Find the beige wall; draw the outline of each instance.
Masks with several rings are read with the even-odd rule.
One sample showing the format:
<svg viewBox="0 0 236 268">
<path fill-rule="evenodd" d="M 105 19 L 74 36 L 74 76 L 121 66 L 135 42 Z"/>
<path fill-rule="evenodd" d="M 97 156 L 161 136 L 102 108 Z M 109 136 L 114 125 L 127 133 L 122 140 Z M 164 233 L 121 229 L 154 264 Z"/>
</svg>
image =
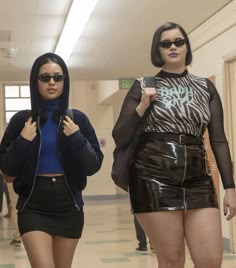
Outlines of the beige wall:
<svg viewBox="0 0 236 268">
<path fill-rule="evenodd" d="M 112 152 L 114 148 L 114 144 L 112 138 L 111 133 L 114 122 L 113 115 L 113 107 L 111 102 L 106 100 L 112 94 L 118 91 L 118 81 L 99 81 L 95 82 L 81 81 L 79 82 L 72 82 L 71 86 L 70 103 L 72 108 L 77 108 L 86 113 L 95 129 L 99 140 L 101 139 L 105 140 L 105 144 L 102 148 L 104 155 L 104 159 L 102 167 L 100 171 L 96 174 L 88 179 L 88 183 L 87 187 L 84 192 L 84 195 L 116 195 L 116 188 L 113 183 L 111 179 Z"/>
<path fill-rule="evenodd" d="M 3 114 L 4 108 L 4 101 L 3 88 L 1 82 L 0 84 L 0 116 L 1 114 L 0 119 L 0 136 L 1 138 L 4 130 L 4 112 Z"/>
</svg>

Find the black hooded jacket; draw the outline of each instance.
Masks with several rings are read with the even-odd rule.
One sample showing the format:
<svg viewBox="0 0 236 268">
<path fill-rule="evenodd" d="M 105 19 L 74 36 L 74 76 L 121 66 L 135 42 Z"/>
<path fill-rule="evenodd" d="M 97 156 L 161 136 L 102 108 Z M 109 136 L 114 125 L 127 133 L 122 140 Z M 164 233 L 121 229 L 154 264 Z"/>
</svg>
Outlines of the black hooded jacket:
<svg viewBox="0 0 236 268">
<path fill-rule="evenodd" d="M 59 152 L 67 184 L 77 207 L 83 206 L 82 191 L 85 187 L 87 182 L 87 177 L 96 173 L 100 168 L 102 163 L 103 157 L 94 129 L 85 114 L 78 110 L 73 109 L 73 121 L 79 126 L 79 130 L 67 137 L 63 132 L 62 123 L 64 117 L 67 113 L 69 96 L 69 74 L 65 63 L 58 55 L 51 53 L 47 53 L 37 58 L 32 67 L 30 77 L 31 110 L 24 110 L 17 113 L 12 117 L 4 133 L 0 146 L 0 169 L 6 174 L 15 178 L 13 182 L 14 190 L 19 196 L 17 206 L 18 211 L 23 210 L 33 190 L 36 176 L 41 145 L 41 141 L 40 126 L 45 119 L 46 115 L 40 109 L 40 99 L 38 91 L 38 73 L 43 61 L 47 58 L 56 58 L 65 75 L 64 86 L 63 92 L 61 96 L 60 106 L 55 115 L 55 119 L 58 123 L 58 134 Z M 33 120 L 37 122 L 37 135 L 32 142 L 23 138 L 20 134 L 29 116 L 33 116 Z"/>
</svg>

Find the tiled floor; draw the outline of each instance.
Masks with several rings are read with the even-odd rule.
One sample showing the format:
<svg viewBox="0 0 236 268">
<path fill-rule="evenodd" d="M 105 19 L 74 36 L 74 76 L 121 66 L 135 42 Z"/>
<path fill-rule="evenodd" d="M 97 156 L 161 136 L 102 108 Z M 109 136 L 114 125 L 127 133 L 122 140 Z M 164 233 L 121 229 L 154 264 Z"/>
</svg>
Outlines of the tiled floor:
<svg viewBox="0 0 236 268">
<path fill-rule="evenodd" d="M 134 250 L 137 245 L 134 229 L 133 218 L 130 211 L 128 198 L 124 198 L 116 201 L 87 201 L 85 207 L 85 227 L 82 238 L 77 248 L 73 264 L 73 268 L 77 268 L 81 267 L 86 268 L 141 268 L 153 268 L 157 267 L 156 255 L 152 253 L 145 255 L 136 254 Z M 9 243 L 12 237 L 13 227 L 12 220 L 4 218 L 0 215 L 0 268 L 30 268 L 30 266 L 23 246 L 18 247 L 10 246 Z M 224 255 L 223 268 L 236 268 L 236 256 L 226 252 Z M 192 268 L 193 266 L 189 255 L 187 255 L 186 268 Z"/>
</svg>

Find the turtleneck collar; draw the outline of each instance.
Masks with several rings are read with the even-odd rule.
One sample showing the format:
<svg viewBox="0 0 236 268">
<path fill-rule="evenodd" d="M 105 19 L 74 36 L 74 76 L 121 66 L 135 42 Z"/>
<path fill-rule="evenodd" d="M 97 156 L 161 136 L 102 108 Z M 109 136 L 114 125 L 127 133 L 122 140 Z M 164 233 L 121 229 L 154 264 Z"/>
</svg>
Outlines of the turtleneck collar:
<svg viewBox="0 0 236 268">
<path fill-rule="evenodd" d="M 56 99 L 54 100 L 42 100 L 40 101 L 40 105 L 41 109 L 45 110 L 46 111 L 55 111 L 59 109 L 60 105 L 61 99 Z"/>
<path fill-rule="evenodd" d="M 187 69 L 185 69 L 185 71 L 181 73 L 170 73 L 162 70 L 156 75 L 163 78 L 178 78 L 186 76 L 188 73 Z"/>
</svg>

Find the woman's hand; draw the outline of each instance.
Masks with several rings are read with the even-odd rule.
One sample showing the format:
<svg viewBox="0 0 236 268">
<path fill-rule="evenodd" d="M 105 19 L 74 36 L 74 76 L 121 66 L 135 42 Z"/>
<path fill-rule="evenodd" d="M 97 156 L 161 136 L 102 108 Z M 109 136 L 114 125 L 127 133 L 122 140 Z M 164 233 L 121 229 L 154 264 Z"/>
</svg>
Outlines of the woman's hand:
<svg viewBox="0 0 236 268">
<path fill-rule="evenodd" d="M 79 126 L 72 121 L 74 120 L 71 120 L 71 118 L 67 116 L 65 116 L 65 119 L 63 121 L 63 133 L 67 136 L 68 136 L 79 130 Z"/>
<path fill-rule="evenodd" d="M 25 124 L 25 125 L 21 132 L 21 136 L 25 139 L 31 141 L 35 138 L 37 134 L 36 130 L 37 130 L 36 122 L 32 122 L 32 117 L 30 117 Z"/>
<path fill-rule="evenodd" d="M 0 170 L 0 174 L 6 183 L 10 183 L 13 182 L 16 177 L 8 176 L 8 175 L 4 173 Z"/>
<path fill-rule="evenodd" d="M 223 204 L 224 208 L 224 215 L 225 215 L 227 220 L 229 220 L 234 216 L 236 215 L 236 192 L 234 188 L 226 189 L 225 192 L 224 200 Z"/>
<path fill-rule="evenodd" d="M 139 104 L 136 109 L 136 110 L 140 117 L 142 117 L 148 107 L 150 106 L 151 102 L 155 100 L 156 98 L 157 93 L 156 92 L 156 88 L 147 87 L 142 90 L 142 95 L 141 100 Z"/>
</svg>

